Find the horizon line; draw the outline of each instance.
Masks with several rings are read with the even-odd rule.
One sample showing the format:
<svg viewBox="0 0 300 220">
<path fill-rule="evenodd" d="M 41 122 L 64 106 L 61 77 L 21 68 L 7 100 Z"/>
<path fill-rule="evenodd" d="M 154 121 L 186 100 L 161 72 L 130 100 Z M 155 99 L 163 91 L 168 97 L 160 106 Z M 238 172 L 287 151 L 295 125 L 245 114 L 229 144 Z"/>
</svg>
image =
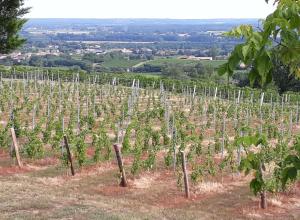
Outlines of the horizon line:
<svg viewBox="0 0 300 220">
<path fill-rule="evenodd" d="M 69 18 L 63 17 L 55 17 L 44 18 L 40 17 L 28 18 L 25 17 L 25 19 L 101 19 L 105 20 L 112 19 L 124 20 L 128 19 L 145 20 L 236 20 L 257 19 L 264 19 L 262 18 L 128 18 L 116 18 L 118 17 L 112 18 L 85 18 L 67 17 Z"/>
</svg>

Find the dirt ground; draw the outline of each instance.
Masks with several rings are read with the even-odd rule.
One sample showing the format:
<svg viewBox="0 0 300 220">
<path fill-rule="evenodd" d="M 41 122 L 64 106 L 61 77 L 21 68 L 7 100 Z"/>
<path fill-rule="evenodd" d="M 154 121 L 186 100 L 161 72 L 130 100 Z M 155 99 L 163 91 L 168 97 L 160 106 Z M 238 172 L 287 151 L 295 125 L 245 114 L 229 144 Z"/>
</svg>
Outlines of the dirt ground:
<svg viewBox="0 0 300 220">
<path fill-rule="evenodd" d="M 157 167 L 154 171 L 143 171 L 136 179 L 129 175 L 130 171 L 128 170 L 129 187 L 123 188 L 118 185 L 118 167 L 114 161 L 102 162 L 101 164 L 87 166 L 81 170 L 76 168 L 77 173 L 75 177 L 70 176 L 67 169 L 62 167 L 56 159 L 50 158 L 32 162 L 27 161 L 24 168 L 20 169 L 13 165 L 8 155 L 0 154 L 0 219 L 105 219 L 300 219 L 300 183 L 291 192 L 270 197 L 267 210 L 260 210 L 258 206 L 259 200 L 253 196 L 249 190 L 248 184 L 251 177 L 233 176 L 226 176 L 207 180 L 198 185 L 191 185 L 191 199 L 186 199 L 182 188 L 177 186 L 177 179 L 173 171 Z M 125 158 L 125 165 L 129 170 L 131 162 L 130 158 Z"/>
</svg>

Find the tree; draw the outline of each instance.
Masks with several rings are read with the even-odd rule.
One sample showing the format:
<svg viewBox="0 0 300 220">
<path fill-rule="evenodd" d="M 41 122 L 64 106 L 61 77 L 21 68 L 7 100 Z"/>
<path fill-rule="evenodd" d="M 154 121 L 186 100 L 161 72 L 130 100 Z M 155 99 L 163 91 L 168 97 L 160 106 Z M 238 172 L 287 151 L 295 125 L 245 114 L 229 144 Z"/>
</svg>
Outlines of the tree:
<svg viewBox="0 0 300 220">
<path fill-rule="evenodd" d="M 278 60 L 274 59 L 276 60 L 273 60 L 273 66 L 272 77 L 274 84 L 273 83 L 270 85 L 275 85 L 277 88 L 279 93 L 281 94 L 285 92 L 290 91 L 299 92 L 300 90 L 300 80 L 290 73 L 290 69 L 288 66 L 284 65 Z M 237 85 L 241 87 L 250 86 L 249 76 L 248 78 L 249 73 L 244 71 L 237 71 L 233 74 L 232 79 L 237 82 Z M 257 88 L 261 87 L 260 86 L 257 80 L 252 85 L 252 87 Z"/>
<path fill-rule="evenodd" d="M 31 66 L 42 67 L 43 65 L 43 60 L 41 56 L 31 56 L 30 60 L 29 61 L 29 65 Z M 52 61 L 47 62 L 49 63 Z"/>
<path fill-rule="evenodd" d="M 296 76 L 300 77 L 300 13 L 300 0 L 275 0 L 276 10 L 265 19 L 261 23 L 258 28 L 254 28 L 250 25 L 242 25 L 225 34 L 230 37 L 244 38 L 244 43 L 237 45 L 234 49 L 227 63 L 223 64 L 218 70 L 220 75 L 227 74 L 229 77 L 233 75 L 234 71 L 238 65 L 242 62 L 251 68 L 249 75 L 249 79 L 252 85 L 257 80 L 263 86 L 271 82 L 274 68 L 273 61 L 276 56 L 282 64 L 288 67 L 291 73 Z M 264 0 L 268 3 L 269 3 L 269 0 Z"/>
<path fill-rule="evenodd" d="M 280 61 L 276 60 L 273 61 L 273 66 L 274 66 L 272 74 L 275 85 L 277 86 L 280 93 L 285 93 L 283 92 L 290 91 L 299 92 L 300 90 L 300 80 L 295 78 L 295 76 L 290 74 L 290 71 L 288 66 L 283 65 Z"/>
<path fill-rule="evenodd" d="M 183 68 L 180 65 L 176 64 L 169 64 L 165 65 L 162 69 L 162 75 L 174 78 L 175 79 L 182 79 L 187 77 L 184 72 Z"/>
<path fill-rule="evenodd" d="M 196 72 L 197 70 L 197 75 L 203 76 L 206 72 L 205 66 L 201 63 L 200 62 L 196 64 L 195 66 Z"/>
<path fill-rule="evenodd" d="M 217 47 L 214 46 L 210 48 L 208 54 L 209 57 L 210 55 L 213 59 L 217 58 L 215 57 L 218 56 L 219 52 L 217 48 Z"/>
<path fill-rule="evenodd" d="M 30 8 L 23 7 L 24 5 L 24 0 L 1 0 L 0 3 L 0 53 L 6 54 L 9 53 L 20 46 L 25 42 L 25 39 L 20 38 L 19 34 L 18 33 L 26 22 L 27 20 L 22 18 L 24 15 L 28 13 Z"/>
</svg>

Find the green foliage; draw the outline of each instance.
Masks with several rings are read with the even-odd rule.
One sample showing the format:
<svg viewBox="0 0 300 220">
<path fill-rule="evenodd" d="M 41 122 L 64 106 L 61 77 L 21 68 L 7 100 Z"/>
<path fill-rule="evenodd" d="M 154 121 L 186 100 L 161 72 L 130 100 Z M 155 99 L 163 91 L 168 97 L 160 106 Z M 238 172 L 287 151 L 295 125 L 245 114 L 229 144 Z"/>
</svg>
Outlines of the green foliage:
<svg viewBox="0 0 300 220">
<path fill-rule="evenodd" d="M 25 41 L 25 40 L 21 38 L 18 34 L 22 27 L 26 22 L 28 20 L 20 18 L 29 13 L 29 8 L 24 8 L 24 0 L 4 0 L 0 2 L 0 34 L 1 32 L 0 39 L 0 53 L 9 53 L 17 48 L 22 45 Z"/>
<path fill-rule="evenodd" d="M 0 131 L 0 146 L 6 148 L 8 147 L 9 139 L 9 135 L 8 128 L 6 127 L 2 128 L 1 126 Z"/>
<path fill-rule="evenodd" d="M 118 130 L 122 140 L 122 131 L 126 128 L 122 150 L 127 158 L 133 159 L 131 173 L 136 176 L 143 170 L 149 170 L 155 168 L 158 159 L 163 155 L 165 164 L 169 167 L 173 165 L 180 184 L 182 183 L 181 158 L 180 151 L 186 151 L 188 167 L 191 171 L 191 177 L 194 183 L 220 174 L 236 173 L 238 167 L 246 174 L 253 174 L 253 178 L 250 183 L 250 187 L 254 193 L 279 192 L 290 186 L 299 176 L 299 149 L 300 137 L 292 147 L 291 142 L 294 138 L 290 131 L 295 122 L 299 122 L 298 96 L 294 94 L 283 97 L 272 91 L 265 91 L 265 102 L 260 106 L 261 91 L 248 88 L 241 89 L 218 86 L 219 91 L 223 96 L 214 100 L 214 87 L 208 85 L 189 82 L 182 82 L 166 79 L 160 82 L 141 79 L 140 85 L 146 85 L 145 89 L 130 88 L 133 82 L 131 78 L 118 78 L 119 85 L 113 85 L 93 83 L 93 79 L 80 83 L 63 82 L 59 83 L 48 80 L 37 84 L 32 80 L 12 80 L 12 86 L 8 80 L 0 81 L 0 103 L 4 110 L 11 107 L 12 102 L 16 109 L 23 109 L 14 112 L 15 120 L 19 122 L 22 128 L 22 138 L 20 142 L 25 153 L 30 157 L 42 156 L 44 151 L 41 139 L 46 144 L 52 143 L 54 147 L 47 155 L 55 156 L 59 155 L 64 165 L 68 165 L 67 153 L 62 146 L 64 134 L 68 137 L 71 151 L 75 153 L 75 157 L 81 167 L 85 165 L 90 157 L 87 153 L 87 146 L 94 150 L 93 160 L 97 162 L 110 159 L 112 155 L 112 143 Z M 8 147 L 10 138 L 9 133 L 10 123 L 6 126 L 0 127 L 0 146 Z M 36 129 L 31 130 L 31 118 L 34 106 L 36 110 Z M 80 104 L 79 120 L 83 127 L 77 128 L 77 100 Z M 262 135 L 252 135 L 256 127 L 262 125 Z M 197 95 L 192 102 L 193 86 L 197 86 Z M 164 85 L 164 91 L 156 90 L 156 83 Z M 93 115 L 94 105 L 99 106 L 97 117 Z M 84 107 L 88 107 L 88 114 L 91 118 L 87 121 L 86 112 Z M 90 134 L 93 138 L 93 144 L 89 145 Z M 239 93 L 240 100 L 238 106 L 236 97 Z M 27 99 L 17 99 L 17 94 Z M 50 108 L 44 104 L 51 102 Z M 273 145 L 273 137 L 278 143 Z M 270 145 L 266 137 L 272 140 Z M 211 127 L 206 128 L 207 121 Z M 6 111 L 1 114 L 7 117 Z M 83 105 L 85 101 L 90 106 Z"/>
<path fill-rule="evenodd" d="M 87 124 L 89 130 L 92 130 L 93 126 L 94 128 L 95 123 L 95 119 L 92 113 L 89 113 L 84 119 L 84 120 Z"/>
<path fill-rule="evenodd" d="M 209 143 L 208 149 L 203 155 L 201 152 L 202 160 L 203 158 L 203 163 L 198 164 L 197 162 L 193 162 L 192 165 L 191 180 L 192 178 L 193 183 L 198 183 L 196 182 L 202 181 L 204 176 L 212 176 L 216 175 L 217 169 L 217 165 L 214 161 L 213 156 L 211 149 L 211 145 Z M 200 156 L 200 154 L 197 155 Z"/>
<path fill-rule="evenodd" d="M 273 60 L 273 64 L 274 66 L 272 76 L 273 74 L 273 80 L 275 84 L 278 88 L 279 92 L 282 93 L 289 91 L 293 91 L 298 92 L 300 91 L 300 81 L 296 75 L 291 74 L 289 66 L 285 65 L 276 58 Z"/>
<path fill-rule="evenodd" d="M 107 160 L 110 159 L 111 155 L 111 143 L 104 127 L 102 126 L 101 125 L 97 134 L 93 134 L 93 144 L 95 147 L 95 153 L 93 157 L 93 158 L 95 162 L 99 162 L 101 159 L 102 158 Z"/>
<path fill-rule="evenodd" d="M 239 138 L 238 142 L 244 146 L 246 151 L 247 156 L 242 159 L 239 169 L 245 172 L 246 175 L 254 171 L 254 177 L 250 183 L 250 188 L 253 192 L 256 195 L 265 191 L 274 192 L 282 190 L 285 190 L 287 183 L 295 181 L 297 179 L 300 166 L 299 152 L 299 139 L 297 139 L 292 152 L 286 144 L 278 144 L 275 148 L 269 147 L 265 137 L 257 135 L 258 136 L 248 136 Z M 257 152 L 249 151 L 249 148 L 254 146 L 261 149 Z M 269 166 L 275 163 L 275 168 L 266 173 L 266 167 L 271 167 Z"/>
<path fill-rule="evenodd" d="M 142 66 L 138 68 L 137 67 L 137 71 L 146 72 L 161 72 L 163 76 L 175 78 L 179 79 L 190 78 L 196 79 L 197 78 L 207 78 L 211 81 L 211 76 L 213 75 L 214 71 L 217 67 L 225 62 L 221 60 L 215 60 L 211 61 L 209 60 L 205 61 L 201 61 L 189 59 L 181 59 L 177 57 L 169 57 L 167 58 L 158 58 L 147 62 Z M 220 79 L 220 77 L 217 78 Z"/>
<path fill-rule="evenodd" d="M 263 175 L 263 171 L 265 171 L 265 163 L 267 163 L 270 161 L 266 161 L 266 156 L 267 156 L 263 150 L 267 147 L 264 139 L 258 136 L 245 136 L 247 137 L 242 137 L 237 140 L 238 142 L 244 146 L 247 153 L 247 156 L 241 160 L 241 163 L 239 168 L 240 170 L 245 172 L 246 176 L 247 175 L 252 171 L 254 171 L 254 177 L 250 183 L 250 188 L 253 192 L 256 195 L 265 191 L 266 189 L 267 183 L 266 185 L 266 180 Z M 252 146 L 257 146 L 258 148 L 259 144 L 262 149 L 260 152 L 256 153 L 246 150 Z"/>
<path fill-rule="evenodd" d="M 41 140 L 37 137 L 38 130 L 33 130 L 27 134 L 28 140 L 28 142 L 24 145 L 24 149 L 27 155 L 31 158 L 39 157 L 43 156 L 44 152 L 43 144 Z"/>
<path fill-rule="evenodd" d="M 75 138 L 76 153 L 76 157 L 79 165 L 81 168 L 86 161 L 86 151 L 87 147 L 85 142 L 85 138 L 86 132 L 84 131 L 82 131 L 79 136 Z"/>
<path fill-rule="evenodd" d="M 236 46 L 227 63 L 223 64 L 219 69 L 220 75 L 227 74 L 231 77 L 238 64 L 242 62 L 251 67 L 249 77 L 251 85 L 256 81 L 260 82 L 261 86 L 263 86 L 271 82 L 272 78 L 273 65 L 272 60 L 276 57 L 285 65 L 290 67 L 290 71 L 295 75 L 300 76 L 299 62 L 300 58 L 300 34 L 299 30 L 300 22 L 300 1 L 296 0 L 281 0 L 277 2 L 277 9 L 262 22 L 262 27 L 255 31 L 251 25 L 243 25 L 236 28 L 226 34 L 227 36 L 232 37 L 243 38 L 245 43 Z"/>
<path fill-rule="evenodd" d="M 10 117 L 10 120 L 7 126 L 8 127 L 13 127 L 15 131 L 16 136 L 17 138 L 21 136 L 22 131 L 18 112 L 19 109 L 13 109 L 12 113 Z"/>
<path fill-rule="evenodd" d="M 63 132 L 61 120 L 63 118 L 59 117 L 57 121 L 54 123 L 55 129 L 55 134 L 51 141 L 52 147 L 54 149 L 59 149 L 61 146 L 61 141 L 62 143 L 64 133 Z M 50 134 L 45 134 L 46 136 Z"/>
<path fill-rule="evenodd" d="M 130 139 L 131 131 L 130 126 L 126 129 L 126 133 L 125 133 L 122 145 L 122 152 L 128 152 L 131 148 L 130 143 Z"/>
<path fill-rule="evenodd" d="M 204 175 L 203 166 L 201 165 L 194 165 L 194 167 L 192 167 L 191 179 L 193 183 L 197 183 L 197 182 L 201 181 Z"/>
<path fill-rule="evenodd" d="M 144 133 L 143 129 L 138 129 L 136 133 L 136 139 L 133 152 L 134 156 L 134 160 L 131 168 L 131 172 L 134 176 L 135 175 L 139 172 L 142 167 L 142 162 L 141 160 L 143 144 L 143 139 Z"/>
<path fill-rule="evenodd" d="M 62 148 L 62 152 L 61 159 L 60 157 L 63 166 L 68 167 L 69 164 L 69 160 L 67 152 L 65 148 Z"/>
<path fill-rule="evenodd" d="M 43 137 L 43 143 L 46 144 L 50 142 L 52 129 L 53 129 L 53 124 L 51 123 L 51 119 L 47 121 L 46 124 L 46 128 L 42 131 Z"/>
<path fill-rule="evenodd" d="M 283 163 L 281 163 L 282 175 L 282 183 L 284 188 L 285 188 L 288 182 L 293 182 L 298 179 L 298 175 L 300 172 L 300 137 L 298 136 L 293 146 L 291 154 L 288 155 L 285 159 Z"/>
<path fill-rule="evenodd" d="M 43 56 L 32 56 L 29 61 L 28 64 L 29 66 L 38 67 L 60 67 L 63 69 L 68 69 L 68 68 L 73 71 L 82 71 L 80 70 L 91 72 L 92 70 L 92 64 L 88 62 L 86 62 L 79 60 L 74 59 L 70 56 L 66 55 L 54 56 L 56 55 L 47 55 Z"/>
<path fill-rule="evenodd" d="M 164 161 L 166 166 L 169 167 L 172 165 L 173 161 L 172 151 L 168 151 L 167 155 L 164 157 Z"/>
</svg>

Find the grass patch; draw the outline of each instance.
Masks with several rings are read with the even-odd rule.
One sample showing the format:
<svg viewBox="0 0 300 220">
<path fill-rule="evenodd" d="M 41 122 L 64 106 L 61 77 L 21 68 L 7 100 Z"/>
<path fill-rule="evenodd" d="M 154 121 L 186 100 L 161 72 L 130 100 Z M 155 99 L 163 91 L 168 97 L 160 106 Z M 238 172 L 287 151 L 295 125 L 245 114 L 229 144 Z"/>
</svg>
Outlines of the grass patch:
<svg viewBox="0 0 300 220">
<path fill-rule="evenodd" d="M 101 67 L 102 66 L 106 68 L 130 68 L 146 60 L 131 60 L 121 57 L 117 57 L 112 59 L 110 58 L 105 58 L 103 63 L 101 63 Z"/>
<path fill-rule="evenodd" d="M 194 66 L 199 63 L 201 63 L 204 65 L 210 65 L 215 68 L 216 68 L 225 63 L 227 61 L 223 60 L 215 60 L 209 61 L 211 60 L 205 60 L 201 61 L 195 60 L 181 59 L 174 57 L 170 58 L 162 58 L 156 59 L 152 61 L 149 61 L 147 64 L 154 66 L 161 66 L 159 67 L 169 64 L 175 64 L 185 66 Z"/>
</svg>

